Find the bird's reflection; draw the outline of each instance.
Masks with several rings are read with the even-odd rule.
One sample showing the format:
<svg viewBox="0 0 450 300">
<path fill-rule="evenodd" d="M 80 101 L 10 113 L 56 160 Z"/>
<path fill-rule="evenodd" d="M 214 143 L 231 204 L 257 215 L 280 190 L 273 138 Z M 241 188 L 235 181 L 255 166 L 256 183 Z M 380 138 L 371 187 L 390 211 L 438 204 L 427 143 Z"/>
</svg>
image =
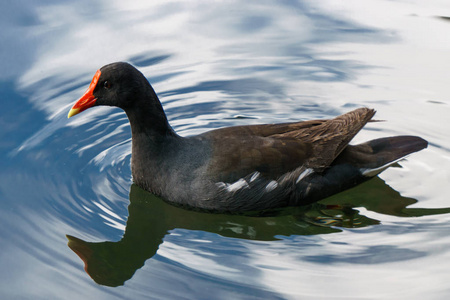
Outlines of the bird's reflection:
<svg viewBox="0 0 450 300">
<path fill-rule="evenodd" d="M 124 235 L 120 241 L 114 242 L 109 241 L 92 243 L 68 235 L 68 245 L 84 262 L 86 271 L 96 283 L 108 286 L 119 286 L 132 277 L 136 270 L 142 267 L 146 260 L 154 256 L 167 233 L 176 228 L 182 228 L 190 230 L 200 230 L 219 234 L 226 237 L 267 241 L 276 240 L 279 236 L 325 234 L 340 231 L 339 227 L 349 228 L 362 227 L 378 224 L 379 221 L 363 216 L 353 207 L 364 207 L 369 210 L 384 214 L 405 217 L 449 213 L 450 208 L 430 209 L 406 208 L 418 200 L 403 197 L 379 178 L 375 178 L 357 187 L 321 201 L 310 206 L 275 210 L 255 213 L 251 215 L 235 215 L 215 214 L 188 210 L 170 205 L 156 196 L 141 189 L 135 185 L 131 185 L 130 196 L 129 214 Z"/>
</svg>

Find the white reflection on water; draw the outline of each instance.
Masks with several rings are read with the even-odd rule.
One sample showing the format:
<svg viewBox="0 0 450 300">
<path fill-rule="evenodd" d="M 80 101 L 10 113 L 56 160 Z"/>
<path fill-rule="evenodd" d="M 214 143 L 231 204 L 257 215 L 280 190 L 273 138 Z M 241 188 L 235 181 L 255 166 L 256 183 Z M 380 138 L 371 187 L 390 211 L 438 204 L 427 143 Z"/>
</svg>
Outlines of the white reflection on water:
<svg viewBox="0 0 450 300">
<path fill-rule="evenodd" d="M 39 46 L 40 56 L 20 79 L 21 89 L 34 88 L 37 95 L 31 99 L 41 109 L 52 115 L 60 108 L 62 103 L 70 104 L 69 95 L 78 95 L 80 91 L 66 93 L 55 99 L 55 94 L 62 85 L 83 89 L 80 84 L 89 80 L 96 69 L 105 64 L 119 60 L 131 60 L 135 57 L 169 55 L 164 64 L 141 68 L 151 78 L 175 72 L 184 71 L 178 78 L 155 84 L 156 90 L 162 92 L 179 88 L 192 87 L 206 79 L 223 80 L 233 79 L 253 70 L 253 76 L 259 72 L 273 74 L 273 81 L 283 86 L 283 79 L 292 78 L 296 74 L 302 75 L 301 65 L 305 64 L 305 76 L 326 70 L 325 66 L 307 64 L 316 59 L 309 47 L 327 40 L 351 37 L 356 40 L 358 35 L 347 33 L 339 28 L 322 28 L 323 23 L 330 25 L 341 23 L 348 28 L 357 27 L 340 19 L 334 19 L 332 15 L 326 17 L 319 12 L 310 12 L 311 8 L 303 4 L 291 5 L 273 5 L 271 3 L 240 5 L 238 10 L 235 2 L 223 2 L 212 5 L 205 3 L 158 3 L 142 1 L 135 7 L 118 1 L 114 3 L 108 2 L 88 6 L 95 9 L 96 5 L 103 6 L 101 18 L 86 14 L 86 8 L 81 4 L 48 5 L 37 10 L 41 26 L 59 32 L 55 37 L 53 31 L 41 33 L 48 41 Z M 374 41 L 385 39 L 382 31 L 367 29 L 366 36 Z M 343 64 L 343 71 L 351 71 Z M 60 16 L 56 19 L 52 17 L 55 13 Z M 58 101 L 58 105 L 53 105 L 53 101 Z M 53 80 L 45 82 L 48 77 Z"/>
</svg>

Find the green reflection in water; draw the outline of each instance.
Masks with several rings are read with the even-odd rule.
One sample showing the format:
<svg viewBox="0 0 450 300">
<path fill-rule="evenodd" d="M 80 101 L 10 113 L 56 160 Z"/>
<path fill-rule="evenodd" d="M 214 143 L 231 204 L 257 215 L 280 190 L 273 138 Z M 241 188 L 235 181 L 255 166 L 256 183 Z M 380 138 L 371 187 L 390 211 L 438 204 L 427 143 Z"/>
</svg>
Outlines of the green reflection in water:
<svg viewBox="0 0 450 300">
<path fill-rule="evenodd" d="M 404 217 L 416 217 L 428 215 L 450 213 L 450 208 L 430 209 L 406 208 L 418 200 L 403 197 L 379 178 L 375 178 L 350 190 L 340 193 L 309 206 L 289 208 L 260 212 L 244 215 L 234 215 L 218 214 L 188 210 L 168 204 L 158 197 L 143 190 L 135 185 L 131 185 L 130 196 L 129 214 L 124 235 L 120 241 L 89 242 L 68 235 L 68 245 L 84 262 L 86 271 L 96 283 L 109 286 L 119 286 L 132 277 L 135 272 L 144 265 L 145 261 L 155 255 L 166 234 L 171 230 L 178 228 L 215 233 L 225 237 L 266 241 L 278 240 L 280 236 L 324 234 L 338 232 L 343 228 L 357 228 L 380 224 L 378 220 L 372 219 L 360 214 L 354 207 L 361 207 L 383 214 Z"/>
</svg>

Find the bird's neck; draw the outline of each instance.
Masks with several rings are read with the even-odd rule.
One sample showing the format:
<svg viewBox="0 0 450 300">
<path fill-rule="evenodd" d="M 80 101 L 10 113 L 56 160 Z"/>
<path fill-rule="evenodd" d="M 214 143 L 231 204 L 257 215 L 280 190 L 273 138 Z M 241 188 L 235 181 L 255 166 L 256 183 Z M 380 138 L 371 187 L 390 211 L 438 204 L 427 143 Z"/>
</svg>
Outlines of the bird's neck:
<svg viewBox="0 0 450 300">
<path fill-rule="evenodd" d="M 179 137 L 171 127 L 161 104 L 156 95 L 152 87 L 149 85 L 146 92 L 143 94 L 146 96 L 140 97 L 139 104 L 124 110 L 129 118 L 133 139 L 144 135 L 147 140 L 149 144 L 151 142 L 156 145 L 163 143 L 166 138 Z"/>
<path fill-rule="evenodd" d="M 176 134 L 169 124 L 167 118 L 161 105 L 155 94 L 153 99 L 145 99 L 135 108 L 130 108 L 125 110 L 130 122 L 132 137 L 132 161 L 131 165 L 133 178 L 136 183 L 141 186 L 158 194 L 157 188 L 161 184 L 153 181 L 153 176 L 160 173 L 161 162 L 165 161 L 165 157 L 174 144 L 177 144 L 177 140 L 182 140 L 182 138 Z"/>
</svg>

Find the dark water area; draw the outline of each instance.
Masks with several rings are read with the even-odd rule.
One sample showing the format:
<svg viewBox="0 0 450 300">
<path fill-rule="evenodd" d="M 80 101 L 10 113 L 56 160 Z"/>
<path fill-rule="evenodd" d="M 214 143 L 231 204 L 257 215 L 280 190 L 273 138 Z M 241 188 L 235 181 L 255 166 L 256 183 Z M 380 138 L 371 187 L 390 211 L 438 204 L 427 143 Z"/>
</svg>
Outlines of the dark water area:
<svg viewBox="0 0 450 300">
<path fill-rule="evenodd" d="M 356 1 L 265 1 L 254 3 L 239 1 L 160 1 L 73 1 L 7 2 L 0 4 L 0 70 L 0 177 L 1 299 L 424 299 L 444 299 L 450 295 L 450 198 L 450 113 L 448 92 L 450 5 L 443 1 L 382 1 Z M 429 147 L 404 159 L 369 182 L 306 207 L 289 208 L 249 215 L 212 214 L 175 207 L 133 185 L 130 170 L 131 130 L 124 112 L 116 108 L 97 107 L 67 120 L 69 108 L 84 92 L 98 67 L 116 61 L 128 61 L 140 69 L 152 84 L 158 94 L 173 128 L 181 135 L 186 136 L 225 126 L 284 122 L 332 117 L 360 106 L 376 108 L 379 122 L 367 124 L 352 143 L 393 135 L 417 135 L 429 141 Z"/>
</svg>

